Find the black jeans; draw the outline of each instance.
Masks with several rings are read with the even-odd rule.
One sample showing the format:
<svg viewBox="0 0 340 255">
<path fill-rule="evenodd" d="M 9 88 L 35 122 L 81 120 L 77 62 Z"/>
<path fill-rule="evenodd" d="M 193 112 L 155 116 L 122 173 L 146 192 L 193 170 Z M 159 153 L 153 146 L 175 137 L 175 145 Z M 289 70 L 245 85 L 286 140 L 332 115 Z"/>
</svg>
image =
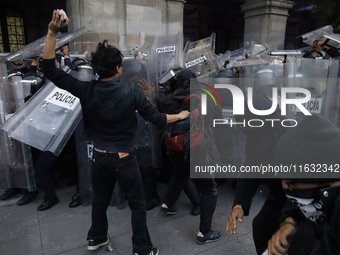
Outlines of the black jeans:
<svg viewBox="0 0 340 255">
<path fill-rule="evenodd" d="M 92 183 L 95 196 L 92 205 L 92 225 L 88 233 L 87 239 L 100 239 L 106 237 L 108 229 L 108 224 L 106 212 L 111 200 L 112 195 L 116 180 L 117 180 L 123 192 L 126 194 L 131 212 L 132 229 L 133 233 L 132 239 L 133 247 L 133 253 L 137 253 L 142 255 L 147 254 L 151 251 L 152 245 L 146 223 L 146 210 L 145 193 L 137 160 L 133 151 L 130 155 L 124 158 L 120 159 L 117 153 L 102 153 L 94 150 L 94 158 L 92 174 Z"/>
<path fill-rule="evenodd" d="M 51 152 L 47 151 L 41 151 L 34 148 L 32 148 L 32 151 L 34 163 L 36 174 L 36 179 L 39 186 L 44 190 L 44 194 L 43 199 L 53 199 L 57 197 L 55 192 L 54 185 L 54 180 L 53 165 L 58 158 L 59 157 L 55 155 Z"/>
<path fill-rule="evenodd" d="M 211 230 L 212 219 L 215 209 L 217 201 L 217 191 L 216 184 L 212 177 L 208 179 L 192 179 L 196 186 L 200 194 L 200 232 L 205 234 Z M 184 160 L 184 155 L 181 153 L 174 152 L 170 157 L 172 163 L 174 167 L 174 172 L 171 177 L 170 181 L 164 201 L 165 204 L 170 207 L 174 205 L 177 201 L 180 195 L 185 183 L 189 180 L 190 176 L 190 164 Z"/>
</svg>

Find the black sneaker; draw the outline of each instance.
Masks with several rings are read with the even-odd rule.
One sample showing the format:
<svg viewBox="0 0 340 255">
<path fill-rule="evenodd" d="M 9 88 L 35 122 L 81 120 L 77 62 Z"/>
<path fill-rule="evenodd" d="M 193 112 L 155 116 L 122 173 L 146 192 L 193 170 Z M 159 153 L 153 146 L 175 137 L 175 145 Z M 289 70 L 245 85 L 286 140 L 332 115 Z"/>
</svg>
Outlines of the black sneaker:
<svg viewBox="0 0 340 255">
<path fill-rule="evenodd" d="M 155 247 L 153 247 L 151 252 L 146 255 L 159 255 L 159 249 Z M 134 253 L 134 255 L 140 255 L 138 253 Z"/>
<path fill-rule="evenodd" d="M 171 215 L 173 215 L 177 213 L 177 208 L 174 206 L 169 207 L 165 204 L 164 203 L 162 204 L 160 209 L 161 213 Z"/>
<path fill-rule="evenodd" d="M 221 232 L 219 231 L 211 230 L 205 235 L 204 235 L 200 232 L 198 232 L 196 241 L 200 244 L 205 244 L 210 242 L 214 242 L 220 240 L 221 238 Z"/>
<path fill-rule="evenodd" d="M 107 236 L 106 238 L 93 240 L 93 239 L 88 240 L 88 250 L 97 250 L 99 247 L 104 246 L 109 243 L 109 237 Z"/>
</svg>

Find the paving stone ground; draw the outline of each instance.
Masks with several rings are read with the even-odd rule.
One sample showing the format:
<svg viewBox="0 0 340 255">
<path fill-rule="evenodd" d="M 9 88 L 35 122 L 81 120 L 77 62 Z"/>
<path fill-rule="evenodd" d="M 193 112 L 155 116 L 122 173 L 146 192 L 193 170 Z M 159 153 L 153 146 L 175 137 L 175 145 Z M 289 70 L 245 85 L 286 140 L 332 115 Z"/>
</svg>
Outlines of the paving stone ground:
<svg viewBox="0 0 340 255">
<path fill-rule="evenodd" d="M 59 254 L 68 255 L 106 254 L 121 255 L 132 254 L 130 211 L 128 207 L 121 210 L 110 206 L 108 210 L 110 245 L 103 247 L 96 251 L 87 251 L 86 235 L 90 226 L 91 212 L 91 206 L 83 207 L 69 208 L 68 205 L 75 190 L 74 186 L 57 188 L 57 194 L 61 202 L 49 210 L 41 212 L 36 209 L 42 201 L 42 193 L 40 193 L 35 201 L 27 205 L 19 207 L 15 204 L 22 195 L 18 195 L 9 201 L 0 201 L 0 255 L 55 255 Z M 227 182 L 218 186 L 218 201 L 213 221 L 213 228 L 222 231 L 223 236 L 220 241 L 204 245 L 196 244 L 195 237 L 198 231 L 199 217 L 190 215 L 191 205 L 186 195 L 182 194 L 177 204 L 178 211 L 176 215 L 170 216 L 161 214 L 158 207 L 148 212 L 148 225 L 153 244 L 160 249 L 160 255 L 189 255 L 193 254 L 208 255 L 232 254 L 239 255 L 256 254 L 252 238 L 251 221 L 260 209 L 268 193 L 264 186 L 260 187 L 254 199 L 250 214 L 238 227 L 238 235 L 231 235 L 225 231 L 228 216 L 231 209 L 234 194 L 234 190 L 231 186 L 232 180 L 228 180 Z M 167 184 L 158 184 L 158 189 L 161 197 L 165 196 Z M 111 253 L 108 248 L 112 248 Z"/>
</svg>

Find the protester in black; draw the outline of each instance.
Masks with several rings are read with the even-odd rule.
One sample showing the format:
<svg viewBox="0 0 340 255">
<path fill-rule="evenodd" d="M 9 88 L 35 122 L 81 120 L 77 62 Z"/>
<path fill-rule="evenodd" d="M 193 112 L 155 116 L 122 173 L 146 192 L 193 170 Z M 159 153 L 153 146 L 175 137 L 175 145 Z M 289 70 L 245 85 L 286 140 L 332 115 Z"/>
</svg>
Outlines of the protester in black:
<svg viewBox="0 0 340 255">
<path fill-rule="evenodd" d="M 81 103 L 85 129 L 93 131 L 94 151 L 92 178 L 95 197 L 92 206 L 92 225 L 88 233 L 88 250 L 95 250 L 109 242 L 107 234 L 108 226 L 106 211 L 110 203 L 113 189 L 117 180 L 128 199 L 130 208 L 132 212 L 132 226 L 133 232 L 132 241 L 134 254 L 151 255 L 159 254 L 158 248 L 153 248 L 146 223 L 146 213 L 145 194 L 137 161 L 134 151 L 134 138 L 137 127 L 135 112 L 136 110 L 147 120 L 158 126 L 163 126 L 164 124 L 187 118 L 190 112 L 184 111 L 178 114 L 168 115 L 160 113 L 153 107 L 137 85 L 130 83 L 121 83 L 119 79 L 122 72 L 122 54 L 117 48 L 108 45 L 107 41 L 98 44 L 97 51 L 91 54 L 91 65 L 99 76 L 99 81 L 83 82 L 78 80 L 69 75 L 62 70 L 56 68 L 54 63 L 55 54 L 54 50 L 57 33 L 69 24 L 69 20 L 59 15 L 59 10 L 55 10 L 49 25 L 43 53 L 43 72 L 52 82 L 61 88 L 67 90 L 79 98 Z"/>
</svg>

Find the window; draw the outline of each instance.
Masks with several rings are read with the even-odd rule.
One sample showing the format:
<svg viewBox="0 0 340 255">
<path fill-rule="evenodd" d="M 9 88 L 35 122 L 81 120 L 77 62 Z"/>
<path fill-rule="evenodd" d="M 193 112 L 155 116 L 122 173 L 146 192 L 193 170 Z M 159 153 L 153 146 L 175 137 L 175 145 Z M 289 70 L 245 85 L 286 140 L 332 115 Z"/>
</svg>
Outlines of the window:
<svg viewBox="0 0 340 255">
<path fill-rule="evenodd" d="M 26 45 L 24 25 L 23 12 L 8 7 L 3 11 L 1 11 L 0 28 L 0 52 L 13 52 L 21 48 Z"/>
</svg>

